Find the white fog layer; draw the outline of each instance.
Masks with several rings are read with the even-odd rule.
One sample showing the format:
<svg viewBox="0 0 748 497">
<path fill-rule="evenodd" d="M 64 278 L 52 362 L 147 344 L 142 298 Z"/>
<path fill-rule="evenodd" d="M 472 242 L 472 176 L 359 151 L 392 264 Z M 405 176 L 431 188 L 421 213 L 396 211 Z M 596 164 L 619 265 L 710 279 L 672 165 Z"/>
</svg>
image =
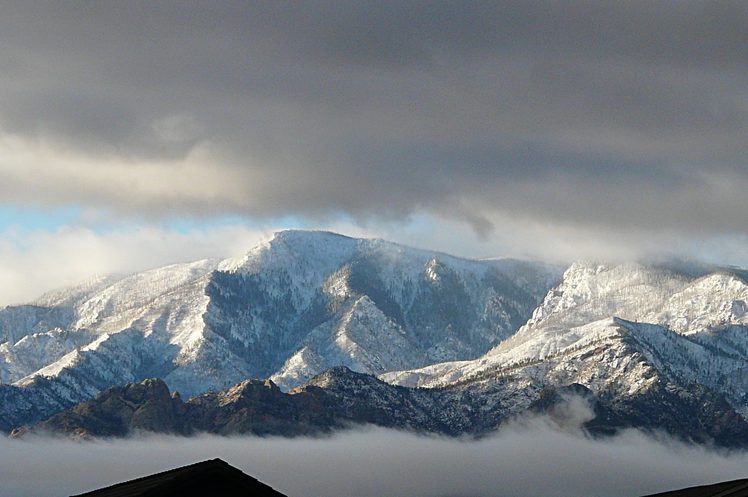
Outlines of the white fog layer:
<svg viewBox="0 0 748 497">
<path fill-rule="evenodd" d="M 702 447 L 692 447 L 664 439 L 659 441 L 635 432 L 600 441 L 591 440 L 574 432 L 551 429 L 548 424 L 537 421 L 524 426 L 516 426 L 479 442 L 418 436 L 380 429 L 351 432 L 323 439 L 291 439 L 240 437 L 202 437 L 192 438 L 152 437 L 106 442 L 78 443 L 42 438 L 0 441 L 0 497 L 55 497 L 76 494 L 203 460 L 219 457 L 291 497 L 381 497 L 398 495 L 404 497 L 499 497 L 584 497 L 632 497 L 681 487 L 747 477 L 748 454 L 716 452 Z"/>
</svg>

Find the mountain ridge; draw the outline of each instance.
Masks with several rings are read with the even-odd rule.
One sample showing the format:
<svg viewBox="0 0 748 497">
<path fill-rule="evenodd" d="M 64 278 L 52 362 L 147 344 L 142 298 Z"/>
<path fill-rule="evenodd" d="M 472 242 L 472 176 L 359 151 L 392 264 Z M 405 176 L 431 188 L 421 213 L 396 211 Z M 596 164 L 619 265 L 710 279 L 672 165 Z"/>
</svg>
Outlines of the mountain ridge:
<svg viewBox="0 0 748 497">
<path fill-rule="evenodd" d="M 207 432 L 221 435 L 292 436 L 320 435 L 368 425 L 457 437 L 483 437 L 499 430 L 508 423 L 541 415 L 558 429 L 579 430 L 593 437 L 611 436 L 627 429 L 639 429 L 656 436 L 666 434 L 686 442 L 715 444 L 722 447 L 748 447 L 748 423 L 718 395 L 702 387 L 695 386 L 683 391 L 675 391 L 661 384 L 644 395 L 628 399 L 602 396 L 577 383 L 560 386 L 549 386 L 513 393 L 518 403 L 506 404 L 507 397 L 475 386 L 440 389 L 414 389 L 388 384 L 370 375 L 354 372 L 344 366 L 330 369 L 287 393 L 283 392 L 270 380 L 246 380 L 223 391 L 207 393 L 184 401 L 161 380 L 154 379 L 106 390 L 93 399 L 55 415 L 32 427 L 19 427 L 10 436 L 18 439 L 32 435 L 50 435 L 78 439 L 123 437 L 138 434 L 157 433 L 189 436 Z M 487 401 L 480 410 L 469 399 L 483 395 Z"/>
<path fill-rule="evenodd" d="M 628 428 L 658 431 L 701 443 L 748 446 L 744 432 L 748 411 L 748 287 L 741 269 L 676 262 L 668 264 L 576 262 L 559 275 L 544 265 L 514 261 L 470 261 L 377 240 L 358 239 L 326 233 L 283 232 L 240 258 L 170 266 L 113 284 L 136 293 L 94 290 L 69 323 L 96 323 L 90 327 L 41 331 L 0 345 L 7 377 L 9 357 L 25 358 L 32 365 L 48 351 L 64 356 L 12 384 L 0 384 L 0 428 L 9 430 L 23 424 L 34 424 L 114 387 L 156 376 L 191 399 L 184 404 L 209 411 L 193 428 L 210 432 L 242 426 L 237 413 L 221 411 L 229 391 L 250 377 L 272 382 L 271 402 L 257 405 L 274 415 L 267 426 L 253 425 L 252 433 L 280 425 L 287 434 L 299 434 L 288 419 L 276 415 L 284 405 L 300 419 L 316 419 L 314 430 L 339 429 L 351 423 L 367 423 L 453 435 L 489 433 L 511 418 L 536 411 L 558 392 L 580 391 L 597 413 L 588 428 L 605 434 Z M 55 318 L 29 311 L 14 321 L 0 313 L 0 322 L 17 322 L 31 329 Z M 335 416 L 314 412 L 323 406 Z M 19 360 L 12 366 L 31 368 Z M 143 288 L 154 276 L 160 280 Z"/>
<path fill-rule="evenodd" d="M 183 263 L 116 278 L 106 278 L 65 291 L 48 294 L 32 306 L 9 307 L 0 311 L 0 395 L 9 400 L 0 413 L 0 427 L 7 428 L 28 419 L 13 407 L 29 403 L 38 407 L 38 419 L 87 399 L 106 388 L 156 375 L 189 396 L 212 389 L 219 390 L 248 377 L 271 377 L 288 390 L 330 367 L 343 364 L 359 371 L 376 373 L 409 368 L 450 359 L 476 357 L 513 332 L 529 315 L 558 275 L 552 266 L 518 261 L 473 261 L 379 240 L 357 239 L 331 233 L 286 231 L 259 245 L 240 258 Z"/>
</svg>

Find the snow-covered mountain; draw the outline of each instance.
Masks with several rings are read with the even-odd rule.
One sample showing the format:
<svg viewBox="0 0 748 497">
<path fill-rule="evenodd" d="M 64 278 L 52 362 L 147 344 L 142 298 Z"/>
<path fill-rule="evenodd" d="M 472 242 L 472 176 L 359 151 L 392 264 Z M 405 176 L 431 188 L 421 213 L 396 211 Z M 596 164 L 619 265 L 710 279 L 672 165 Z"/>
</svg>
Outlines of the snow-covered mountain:
<svg viewBox="0 0 748 497">
<path fill-rule="evenodd" d="M 747 312 L 748 288 L 743 271 L 729 268 L 675 267 L 636 264 L 608 265 L 577 262 L 567 270 L 560 285 L 551 290 L 528 322 L 515 334 L 476 360 L 437 364 L 416 370 L 387 373 L 381 376 L 386 381 L 407 386 L 440 387 L 471 384 L 493 389 L 498 382 L 510 390 L 528 385 L 555 386 L 582 384 L 597 395 L 624 401 L 652 396 L 655 391 L 675 393 L 685 398 L 696 385 L 719 395 L 744 418 L 748 413 L 748 316 Z"/>
<path fill-rule="evenodd" d="M 748 447 L 748 286 L 744 270 L 688 264 L 619 264 L 576 263 L 567 269 L 558 285 L 552 287 L 553 269 L 510 261 L 486 263 L 462 260 L 372 240 L 355 240 L 327 234 L 282 233 L 241 260 L 199 264 L 194 278 L 154 297 L 151 304 L 162 323 L 96 334 L 90 326 L 85 332 L 100 337 L 79 349 L 72 364 L 0 389 L 2 405 L 13 405 L 15 419 L 35 419 L 32 409 L 57 402 L 85 371 L 90 398 L 109 381 L 104 357 L 132 376 L 158 370 L 142 351 L 150 346 L 174 362 L 159 375 L 172 383 L 232 373 L 217 360 L 243 367 L 237 374 L 274 379 L 288 388 L 318 371 L 326 370 L 285 394 L 270 381 L 245 381 L 222 392 L 208 393 L 183 402 L 161 384 L 149 382 L 111 390 L 42 424 L 39 428 L 76 436 L 122 435 L 138 429 L 184 433 L 266 433 L 290 435 L 318 432 L 364 423 L 456 435 L 487 433 L 513 417 L 530 412 L 567 416 L 569 399 L 579 397 L 592 408 L 583 426 L 592 434 L 605 435 L 626 427 L 669 433 L 683 439 L 735 447 Z M 201 300 L 198 346 L 183 352 L 191 334 L 180 334 L 175 315 L 195 305 L 186 297 L 194 285 Z M 521 302 L 545 292 L 545 298 L 521 323 Z M 176 337 L 159 350 L 153 338 L 163 335 Z M 463 359 L 471 347 L 487 350 L 481 357 Z M 124 301 L 113 304 L 119 314 L 135 312 Z M 79 311 L 63 314 L 70 323 L 82 322 Z M 103 311 L 97 323 L 122 323 Z M 110 293 L 98 288 L 80 302 Z M 427 366 L 394 370 L 409 361 Z M 139 325 L 156 322 L 137 313 Z M 338 364 L 378 375 L 360 374 Z M 33 319 L 24 322 L 33 330 Z"/>
<path fill-rule="evenodd" d="M 329 233 L 282 231 L 238 259 L 180 264 L 128 276 L 95 279 L 70 289 L 51 293 L 30 304 L 0 310 L 0 427 L 7 430 L 24 423 L 34 423 L 112 387 L 156 376 L 186 396 L 229 389 L 196 397 L 183 405 L 179 399 L 164 401 L 164 408 L 179 413 L 173 421 L 187 431 L 302 433 L 364 422 L 450 434 L 483 433 L 524 412 L 547 409 L 570 392 L 581 395 L 595 406 L 595 416 L 586 426 L 598 434 L 629 426 L 670 432 L 682 438 L 748 446 L 748 276 L 745 270 L 684 263 L 572 264 L 563 275 L 553 266 L 509 260 L 473 261 L 376 240 L 355 239 Z M 97 423 L 79 415 L 93 409 L 118 417 L 107 401 L 97 400 L 60 417 L 47 427 Z M 122 430 L 137 429 L 140 417 L 115 422 Z M 248 378 L 270 379 L 273 383 L 245 383 Z M 275 419 L 275 428 L 262 425 L 261 419 Z M 119 389 L 102 399 L 119 398 Z M 303 419 L 313 425 L 293 425 Z"/>
<path fill-rule="evenodd" d="M 271 378 L 285 389 L 293 387 L 333 366 L 346 366 L 356 371 L 375 374 L 417 368 L 440 362 L 474 359 L 504 341 L 526 321 L 561 273 L 553 266 L 509 260 L 472 261 L 377 240 L 355 239 L 324 232 L 283 231 L 237 260 L 208 260 L 170 266 L 127 276 L 94 279 L 77 287 L 51 293 L 30 304 L 0 309 L 0 428 L 8 429 L 21 423 L 35 421 L 87 399 L 112 386 L 154 377 L 163 378 L 171 387 L 189 396 L 212 390 L 219 390 L 248 378 Z"/>
</svg>

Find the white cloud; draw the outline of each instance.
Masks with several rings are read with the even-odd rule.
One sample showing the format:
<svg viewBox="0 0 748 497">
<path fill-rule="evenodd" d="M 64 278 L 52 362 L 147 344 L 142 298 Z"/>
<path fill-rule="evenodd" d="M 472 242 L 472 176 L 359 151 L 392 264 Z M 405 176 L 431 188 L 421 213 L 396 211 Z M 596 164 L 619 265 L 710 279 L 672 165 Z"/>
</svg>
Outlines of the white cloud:
<svg viewBox="0 0 748 497">
<path fill-rule="evenodd" d="M 241 255 L 269 233 L 265 230 L 248 228 L 241 225 L 230 225 L 205 229 L 182 232 L 150 226 L 128 227 L 100 233 L 86 227 L 65 227 L 53 232 L 43 231 L 30 232 L 17 227 L 0 234 L 0 305 L 26 302 L 49 290 L 78 283 L 94 275 L 117 273 L 127 273 L 173 263 L 190 261 L 205 258 Z"/>
<path fill-rule="evenodd" d="M 748 455 L 742 452 L 726 454 L 662 439 L 656 440 L 636 432 L 629 432 L 611 439 L 592 440 L 571 432 L 555 430 L 540 421 L 524 426 L 514 426 L 486 439 L 474 441 L 426 437 L 379 429 L 350 432 L 320 439 L 298 439 L 202 436 L 193 438 L 160 437 L 88 443 L 80 443 L 46 439 L 0 440 L 0 497 L 23 496 L 46 497 L 75 494 L 199 461 L 219 457 L 291 497 L 377 497 L 397 495 L 404 497 L 465 496 L 482 497 L 572 497 L 591 495 L 602 497 L 631 497 L 688 486 L 747 477 Z"/>
<path fill-rule="evenodd" d="M 94 275 L 131 272 L 173 263 L 209 258 L 241 255 L 276 230 L 288 228 L 305 228 L 329 230 L 350 236 L 378 238 L 470 258 L 511 257 L 542 260 L 563 264 L 582 259 L 589 259 L 613 262 L 668 255 L 690 258 L 721 264 L 748 265 L 748 238 L 744 236 L 705 236 L 697 240 L 674 233 L 654 233 L 647 231 L 586 230 L 577 226 L 565 226 L 497 216 L 492 219 L 496 228 L 488 236 L 480 236 L 469 226 L 459 221 L 420 214 L 402 222 L 371 222 L 362 226 L 353 221 L 319 221 L 295 224 L 289 222 L 252 228 L 237 222 L 220 226 L 200 225 L 184 232 L 147 224 L 125 223 L 116 229 L 100 232 L 84 226 L 68 226 L 52 231 L 30 231 L 21 227 L 10 227 L 0 234 L 0 306 L 28 301 L 49 290 L 78 283 Z M 88 221 L 102 221 L 84 213 Z"/>
<path fill-rule="evenodd" d="M 85 205 L 95 208 L 114 208 L 118 211 L 156 218 L 175 213 L 192 216 L 241 211 L 251 205 L 251 170 L 233 168 L 220 158 L 217 149 L 208 143 L 195 144 L 184 156 L 168 159 L 140 160 L 128 159 L 127 154 L 115 155 L 83 153 L 52 142 L 0 133 L 0 194 L 3 201 L 20 204 L 53 206 Z M 180 123 L 167 123 L 169 127 Z"/>
<path fill-rule="evenodd" d="M 748 236 L 739 234 L 717 235 L 706 233 L 685 233 L 675 230 L 654 230 L 645 228 L 587 227 L 571 223 L 565 224 L 550 220 L 539 220 L 531 217 L 509 216 L 494 211 L 487 218 L 494 227 L 488 234 L 480 235 L 469 225 L 456 218 L 447 218 L 424 214 L 411 217 L 407 222 L 373 223 L 358 230 L 366 236 L 376 236 L 413 246 L 441 251 L 469 258 L 512 257 L 566 264 L 580 260 L 596 260 L 608 262 L 630 261 L 649 258 L 678 257 L 718 264 L 748 265 Z M 338 224 L 331 228 L 352 229 L 350 224 Z"/>
</svg>

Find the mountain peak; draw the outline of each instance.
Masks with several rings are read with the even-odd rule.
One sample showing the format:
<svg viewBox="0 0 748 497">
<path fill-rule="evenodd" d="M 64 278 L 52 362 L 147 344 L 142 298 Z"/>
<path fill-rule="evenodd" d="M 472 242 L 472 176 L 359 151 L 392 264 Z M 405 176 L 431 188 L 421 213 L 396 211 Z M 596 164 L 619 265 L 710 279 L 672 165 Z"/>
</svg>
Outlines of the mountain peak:
<svg viewBox="0 0 748 497">
<path fill-rule="evenodd" d="M 340 241 L 349 240 L 354 240 L 354 238 L 334 232 L 323 230 L 286 229 L 274 232 L 271 241 L 277 240 L 289 243 L 302 241 L 317 240 L 336 240 Z"/>
</svg>

